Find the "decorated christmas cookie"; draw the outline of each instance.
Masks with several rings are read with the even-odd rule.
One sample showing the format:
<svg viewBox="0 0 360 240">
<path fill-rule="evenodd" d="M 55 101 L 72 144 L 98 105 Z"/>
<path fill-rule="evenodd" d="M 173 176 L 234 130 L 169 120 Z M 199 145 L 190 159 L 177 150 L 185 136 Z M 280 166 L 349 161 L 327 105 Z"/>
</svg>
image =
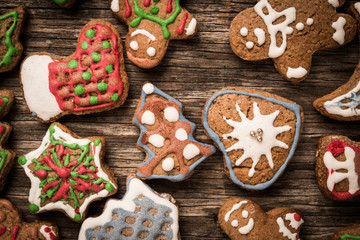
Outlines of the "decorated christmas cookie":
<svg viewBox="0 0 360 240">
<path fill-rule="evenodd" d="M 325 196 L 337 200 L 346 200 L 360 194 L 360 143 L 355 142 L 346 137 L 332 135 L 334 136 L 328 136 L 321 138 L 318 142 L 316 152 L 316 172 L 319 188 Z"/>
<path fill-rule="evenodd" d="M 193 135 L 196 125 L 185 118 L 183 114 L 183 107 L 181 103 L 167 94 L 163 92 L 150 83 L 145 83 L 142 88 L 142 93 L 133 121 L 140 129 L 141 133 L 137 143 L 138 147 L 142 150 L 146 152 L 146 158 L 143 163 L 138 166 L 137 171 L 137 176 L 144 179 L 167 179 L 173 181 L 181 181 L 187 179 L 198 165 L 204 160 L 215 152 L 215 148 L 213 146 L 201 143 L 194 139 Z"/>
<path fill-rule="evenodd" d="M 356 25 L 354 19 L 349 15 L 336 13 L 336 8 L 340 7 L 346 0 L 258 0 L 258 2 L 253 8 L 249 8 L 241 12 L 233 21 L 231 25 L 229 34 L 231 46 L 236 55 L 245 60 L 256 61 L 271 58 L 276 68 L 285 79 L 295 82 L 303 81 L 309 73 L 311 65 L 312 56 L 316 51 L 321 50 L 337 48 L 351 41 L 354 37 L 356 33 Z"/>
<path fill-rule="evenodd" d="M 84 221 L 80 229 L 79 240 L 106 239 L 128 239 L 175 240 L 180 239 L 178 217 L 178 209 L 173 198 L 168 194 L 158 194 L 140 180 L 132 176 L 128 177 L 127 191 L 122 200 L 111 199 L 107 201 L 104 211 L 100 216 L 93 218 L 89 218 Z"/>
<path fill-rule="evenodd" d="M 55 240 L 60 239 L 57 226 L 51 223 L 47 222 L 42 222 L 36 221 L 32 223 L 29 223 L 22 221 L 20 211 L 14 207 L 10 201 L 4 199 L 0 199 L 0 239 L 9 240 L 46 240 Z"/>
<path fill-rule="evenodd" d="M 78 46 L 76 52 L 70 56 L 66 57 L 59 57 L 51 55 L 47 53 L 36 53 L 27 57 L 22 64 L 20 74 L 22 87 L 26 105 L 36 120 L 43 122 L 52 122 L 64 115 L 71 114 L 81 115 L 90 113 L 99 112 L 116 108 L 123 104 L 128 94 L 129 84 L 125 71 L 121 40 L 119 35 L 113 25 L 103 20 L 92 20 L 82 30 L 78 42 Z"/>
<path fill-rule="evenodd" d="M 129 26 L 129 32 L 126 39 L 126 49 L 128 57 L 135 64 L 142 68 L 152 68 L 158 65 L 164 56 L 170 40 L 182 39 L 186 39 L 195 35 L 197 31 L 197 21 L 189 12 L 180 6 L 180 0 L 111 0 L 111 9 L 114 15 Z"/>
<path fill-rule="evenodd" d="M 294 153 L 300 137 L 303 119 L 302 107 L 288 100 L 273 94 L 244 88 L 229 87 L 221 90 L 212 96 L 205 105 L 203 116 L 203 122 L 206 132 L 215 142 L 218 147 L 224 154 L 225 168 L 226 173 L 234 183 L 243 188 L 250 190 L 262 190 L 272 185 L 284 171 Z"/>
<path fill-rule="evenodd" d="M 345 227 L 341 228 L 337 231 L 334 233 L 333 240 L 356 240 L 360 239 L 360 224 L 352 224 L 352 225 Z"/>
<path fill-rule="evenodd" d="M 73 4 L 77 1 L 75 0 L 53 0 L 55 3 L 64 8 L 69 8 L 73 6 Z"/>
<path fill-rule="evenodd" d="M 290 208 L 276 208 L 266 212 L 263 211 L 261 207 L 251 200 L 234 197 L 228 200 L 220 209 L 218 216 L 218 220 L 223 231 L 233 240 L 267 240 L 271 239 L 282 240 L 300 240 L 299 233 L 304 222 L 302 217 L 300 211 Z"/>
<path fill-rule="evenodd" d="M 0 39 L 2 40 L 0 46 L 0 72 L 4 72 L 12 70 L 17 64 L 22 56 L 23 48 L 19 38 L 23 27 L 26 16 L 26 7 L 18 7 L 0 16 Z"/>
<path fill-rule="evenodd" d="M 24 168 L 26 175 L 31 179 L 31 187 L 29 195 L 30 208 L 30 212 L 34 213 L 38 213 L 55 210 L 60 210 L 76 222 L 80 222 L 84 220 L 89 204 L 94 201 L 115 194 L 117 190 L 117 184 L 116 179 L 108 167 L 102 163 L 105 153 L 105 139 L 101 137 L 80 138 L 64 126 L 59 123 L 53 123 L 48 130 L 39 148 L 19 158 L 18 163 Z"/>
</svg>

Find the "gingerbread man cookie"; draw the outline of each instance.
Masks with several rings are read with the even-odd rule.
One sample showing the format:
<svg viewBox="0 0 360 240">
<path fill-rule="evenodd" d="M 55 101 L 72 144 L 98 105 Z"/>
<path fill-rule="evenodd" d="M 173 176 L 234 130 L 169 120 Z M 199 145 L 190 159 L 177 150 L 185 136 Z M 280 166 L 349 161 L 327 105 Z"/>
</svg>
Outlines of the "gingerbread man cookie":
<svg viewBox="0 0 360 240">
<path fill-rule="evenodd" d="M 80 229 L 79 240 L 106 239 L 130 239 L 173 240 L 180 239 L 179 226 L 179 216 L 178 209 L 172 196 L 168 194 L 159 194 L 153 190 L 147 185 L 133 176 L 129 176 L 127 183 L 127 190 L 122 200 L 112 199 L 108 200 L 106 204 L 103 212 L 100 216 L 93 218 L 89 218 L 84 221 Z"/>
<path fill-rule="evenodd" d="M 27 57 L 22 64 L 20 75 L 23 93 L 26 104 L 29 110 L 36 120 L 43 122 L 52 122 L 64 115 L 71 114 L 79 115 L 104 111 L 116 108 L 123 104 L 128 94 L 129 84 L 125 71 L 121 40 L 120 36 L 112 24 L 103 20 L 93 20 L 84 26 L 79 37 L 77 50 L 73 55 L 66 57 L 59 57 L 51 55 L 47 53 L 36 53 Z"/>
<path fill-rule="evenodd" d="M 23 47 L 20 41 L 20 34 L 26 18 L 27 12 L 25 7 L 18 7 L 14 9 L 1 16 L 0 17 L 0 39 L 2 39 L 0 46 L 0 72 L 4 72 L 12 70 L 16 66 L 20 59 L 23 51 Z"/>
<path fill-rule="evenodd" d="M 152 68 L 158 65 L 165 55 L 170 40 L 182 39 L 186 39 L 195 35 L 197 31 L 197 21 L 189 12 L 180 6 L 180 0 L 111 0 L 111 9 L 114 15 L 129 26 L 129 32 L 127 36 L 125 45 L 128 57 L 135 64 L 142 68 Z"/>
<path fill-rule="evenodd" d="M 80 222 L 84 220 L 89 204 L 94 201 L 115 194 L 118 188 L 116 179 L 113 173 L 107 166 L 103 164 L 103 160 L 105 153 L 105 139 L 102 137 L 97 137 L 81 138 L 59 123 L 53 123 L 48 130 L 39 148 L 19 158 L 18 162 L 24 169 L 26 174 L 31 181 L 31 187 L 29 195 L 30 208 L 30 212 L 34 213 L 38 213 L 55 210 L 63 211 L 67 215 L 76 222 Z"/>
<path fill-rule="evenodd" d="M 22 221 L 20 211 L 13 206 L 11 202 L 5 199 L 0 199 L 0 238 L 3 239 L 14 240 L 18 239 L 21 240 L 25 239 L 30 240 L 55 240 L 60 239 L 58 230 L 57 226 L 51 223 L 47 222 L 42 222 L 36 221 L 32 223 L 29 223 Z"/>
<path fill-rule="evenodd" d="M 288 208 L 276 208 L 266 212 L 263 211 L 261 207 L 251 200 L 234 197 L 230 199 L 219 209 L 218 220 L 223 231 L 233 240 L 248 240 L 252 239 L 261 240 L 267 240 L 271 239 L 282 240 L 300 240 L 299 233 L 304 223 L 304 221 L 299 210 Z"/>
<path fill-rule="evenodd" d="M 73 6 L 76 1 L 77 0 L 52 0 L 61 7 L 65 8 L 69 8 Z"/>
<path fill-rule="evenodd" d="M 146 179 L 156 179 L 161 178 L 173 181 L 181 181 L 187 179 L 199 164 L 215 152 L 215 148 L 211 145 L 200 143 L 194 139 L 193 135 L 196 125 L 185 118 L 183 114 L 183 107 L 181 103 L 167 94 L 163 92 L 150 83 L 145 83 L 142 88 L 142 93 L 133 121 L 141 129 L 141 133 L 136 145 L 147 154 L 145 161 L 137 167 L 137 176 Z"/>
<path fill-rule="evenodd" d="M 340 7 L 346 0 L 269 0 L 258 0 L 258 3 L 252 8 L 248 8 L 235 17 L 231 24 L 229 35 L 231 47 L 236 55 L 245 60 L 256 61 L 271 58 L 276 68 L 285 79 L 295 82 L 303 81 L 309 73 L 313 54 L 319 50 L 332 49 L 337 48 L 349 42 L 355 37 L 356 31 L 356 26 L 355 21 L 350 15 L 337 13 L 336 8 Z"/>
<path fill-rule="evenodd" d="M 332 240 L 356 240 L 360 239 L 360 224 L 353 224 L 346 227 L 341 228 L 334 233 Z"/>
</svg>

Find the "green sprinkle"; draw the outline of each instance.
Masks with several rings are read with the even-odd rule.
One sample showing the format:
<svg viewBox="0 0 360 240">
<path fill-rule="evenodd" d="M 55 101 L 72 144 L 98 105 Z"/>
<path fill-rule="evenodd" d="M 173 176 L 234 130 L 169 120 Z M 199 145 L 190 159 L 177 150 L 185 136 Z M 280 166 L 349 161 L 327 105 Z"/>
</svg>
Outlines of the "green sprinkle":
<svg viewBox="0 0 360 240">
<path fill-rule="evenodd" d="M 99 82 L 97 86 L 99 91 L 106 91 L 108 88 L 108 84 L 106 83 L 100 82 L 100 84 Z"/>
<path fill-rule="evenodd" d="M 110 42 L 105 40 L 103 41 L 102 42 L 102 47 L 103 49 L 107 49 L 111 47 L 110 43 L 108 43 Z"/>
<path fill-rule="evenodd" d="M 76 156 L 79 155 L 75 152 L 73 152 L 73 156 Z"/>
<path fill-rule="evenodd" d="M 114 93 L 111 98 L 112 101 L 115 102 L 117 101 L 119 97 L 117 93 Z"/>
<path fill-rule="evenodd" d="M 31 213 L 35 213 L 35 212 L 39 211 L 40 207 L 39 209 L 39 206 L 33 203 L 34 204 L 30 204 L 29 207 Z"/>
<path fill-rule="evenodd" d="M 106 66 L 105 69 L 108 74 L 112 73 L 114 70 L 113 66 L 114 65 L 110 64 Z"/>
<path fill-rule="evenodd" d="M 70 61 L 69 61 L 68 66 L 69 67 L 67 68 L 74 69 L 78 67 L 78 61 L 74 59 Z"/>
<path fill-rule="evenodd" d="M 76 215 L 75 213 L 74 221 L 80 222 L 79 221 L 81 220 L 81 216 L 78 212 Z"/>
<path fill-rule="evenodd" d="M 114 188 L 114 186 L 109 182 L 107 182 L 105 186 L 105 189 L 109 192 L 111 192 Z"/>
<path fill-rule="evenodd" d="M 81 200 L 84 196 L 85 195 L 81 192 L 79 195 L 79 197 Z"/>
<path fill-rule="evenodd" d="M 100 177 L 100 178 L 93 182 L 93 184 L 99 185 L 100 184 L 105 181 L 104 180 L 104 179 Z"/>
<path fill-rule="evenodd" d="M 79 96 L 83 94 L 85 91 L 85 89 L 83 85 L 77 85 L 74 90 L 75 95 Z"/>
<path fill-rule="evenodd" d="M 89 45 L 87 41 L 83 41 L 81 44 L 81 48 L 84 50 L 86 50 L 87 49 Z"/>
<path fill-rule="evenodd" d="M 156 6 L 153 6 L 150 11 L 151 14 L 156 15 L 158 14 L 159 10 L 160 9 Z"/>
<path fill-rule="evenodd" d="M 72 186 L 76 186 L 77 185 L 76 181 L 70 178 L 68 179 L 70 183 Z"/>
<path fill-rule="evenodd" d="M 101 140 L 100 139 L 96 139 L 94 142 L 95 147 L 96 146 L 99 146 L 101 142 Z"/>
<path fill-rule="evenodd" d="M 43 156 L 47 156 L 48 154 L 45 149 L 42 153 Z"/>
<path fill-rule="evenodd" d="M 26 160 L 25 156 L 21 156 L 18 160 L 18 163 L 21 165 L 25 165 L 27 162 L 27 158 Z"/>
<path fill-rule="evenodd" d="M 92 78 L 92 74 L 89 72 L 86 71 L 82 73 L 82 78 L 86 81 L 90 80 Z"/>
<path fill-rule="evenodd" d="M 99 62 L 101 59 L 101 54 L 97 52 L 93 52 L 92 54 L 92 58 L 95 63 Z"/>
<path fill-rule="evenodd" d="M 88 38 L 92 38 L 96 36 L 96 31 L 93 29 L 88 29 L 85 34 L 86 37 Z"/>
<path fill-rule="evenodd" d="M 95 105 L 96 103 L 97 105 L 99 101 L 97 96 L 90 96 L 90 104 Z"/>
<path fill-rule="evenodd" d="M 96 167 L 94 166 L 90 166 L 89 169 L 95 172 L 96 171 Z"/>
</svg>

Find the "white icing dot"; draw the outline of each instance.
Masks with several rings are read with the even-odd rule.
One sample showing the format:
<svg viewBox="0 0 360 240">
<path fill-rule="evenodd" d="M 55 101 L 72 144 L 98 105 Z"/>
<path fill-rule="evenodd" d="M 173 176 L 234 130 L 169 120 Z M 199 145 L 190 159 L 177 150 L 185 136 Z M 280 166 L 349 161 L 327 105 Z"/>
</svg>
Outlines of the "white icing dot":
<svg viewBox="0 0 360 240">
<path fill-rule="evenodd" d="M 265 35 L 265 31 L 264 30 L 260 28 L 256 28 L 254 31 L 255 36 L 256 34 L 257 40 L 257 41 L 260 46 L 264 44 L 266 39 Z"/>
<path fill-rule="evenodd" d="M 360 13 L 360 2 L 358 2 L 354 4 L 355 9 Z"/>
<path fill-rule="evenodd" d="M 242 212 L 242 217 L 246 219 L 247 217 L 248 219 L 249 213 L 247 210 L 245 210 L 243 211 Z"/>
<path fill-rule="evenodd" d="M 313 25 L 314 21 L 313 18 L 308 18 L 306 22 L 306 24 L 310 26 Z"/>
<path fill-rule="evenodd" d="M 336 8 L 340 6 L 339 1 L 337 0 L 328 0 L 329 4 L 330 4 L 334 7 Z"/>
<path fill-rule="evenodd" d="M 146 83 L 143 87 L 143 91 L 147 94 L 149 94 L 153 93 L 154 89 L 154 85 L 150 83 Z"/>
<path fill-rule="evenodd" d="M 162 163 L 162 167 L 164 171 L 168 172 L 172 170 L 173 170 L 174 166 L 175 166 L 175 162 L 174 159 L 169 157 L 170 158 L 166 158 Z"/>
<path fill-rule="evenodd" d="M 175 136 L 178 140 L 183 141 L 187 139 L 188 137 L 188 135 L 185 129 L 181 128 L 177 130 Z"/>
<path fill-rule="evenodd" d="M 199 149 L 196 145 L 192 144 L 188 144 L 184 149 L 183 154 L 184 157 L 189 160 L 195 157 L 200 154 L 200 150 Z"/>
<path fill-rule="evenodd" d="M 237 220 L 233 220 L 231 223 L 231 226 L 234 227 L 238 227 L 238 221 Z"/>
<path fill-rule="evenodd" d="M 252 49 L 254 46 L 254 42 L 250 41 L 249 40 L 246 44 L 246 46 L 248 49 Z"/>
<path fill-rule="evenodd" d="M 155 122 L 155 117 L 154 113 L 148 110 L 144 112 L 142 116 L 141 121 L 142 124 L 153 125 Z"/>
<path fill-rule="evenodd" d="M 156 148 L 160 148 L 164 146 L 165 138 L 158 134 L 154 134 L 149 137 L 149 143 L 156 147 Z"/>
<path fill-rule="evenodd" d="M 176 108 L 172 107 L 167 107 L 166 109 L 165 107 L 164 113 L 165 119 L 169 121 L 170 122 L 174 122 L 178 121 L 179 117 L 179 114 Z"/>
<path fill-rule="evenodd" d="M 296 28 L 299 32 L 300 31 L 304 29 L 304 24 L 300 22 L 296 24 Z"/>
<path fill-rule="evenodd" d="M 248 35 L 248 29 L 246 27 L 243 27 L 242 29 L 241 27 L 240 34 L 245 37 Z"/>
<path fill-rule="evenodd" d="M 155 48 L 151 47 L 150 46 L 147 50 L 147 54 L 151 57 L 155 56 L 156 55 L 156 51 Z"/>
<path fill-rule="evenodd" d="M 298 79 L 303 77 L 307 74 L 307 70 L 306 69 L 302 67 L 294 68 L 288 67 L 287 75 L 285 75 L 289 78 L 296 78 Z"/>
<path fill-rule="evenodd" d="M 137 51 L 139 48 L 138 42 L 136 41 L 131 41 L 130 44 L 130 48 L 135 51 Z"/>
</svg>

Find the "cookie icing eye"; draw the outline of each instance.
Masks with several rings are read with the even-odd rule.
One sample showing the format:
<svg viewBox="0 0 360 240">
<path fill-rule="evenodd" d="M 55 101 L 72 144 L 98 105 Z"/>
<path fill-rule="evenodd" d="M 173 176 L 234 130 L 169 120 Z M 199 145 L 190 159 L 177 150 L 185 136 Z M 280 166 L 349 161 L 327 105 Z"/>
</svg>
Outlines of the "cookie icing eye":
<svg viewBox="0 0 360 240">
<path fill-rule="evenodd" d="M 138 42 L 136 41 L 131 41 L 130 44 L 130 48 L 135 51 L 137 51 L 139 48 Z"/>
<path fill-rule="evenodd" d="M 147 50 L 147 54 L 151 57 L 155 56 L 156 55 L 156 51 L 155 48 L 151 47 L 150 46 Z"/>
</svg>

